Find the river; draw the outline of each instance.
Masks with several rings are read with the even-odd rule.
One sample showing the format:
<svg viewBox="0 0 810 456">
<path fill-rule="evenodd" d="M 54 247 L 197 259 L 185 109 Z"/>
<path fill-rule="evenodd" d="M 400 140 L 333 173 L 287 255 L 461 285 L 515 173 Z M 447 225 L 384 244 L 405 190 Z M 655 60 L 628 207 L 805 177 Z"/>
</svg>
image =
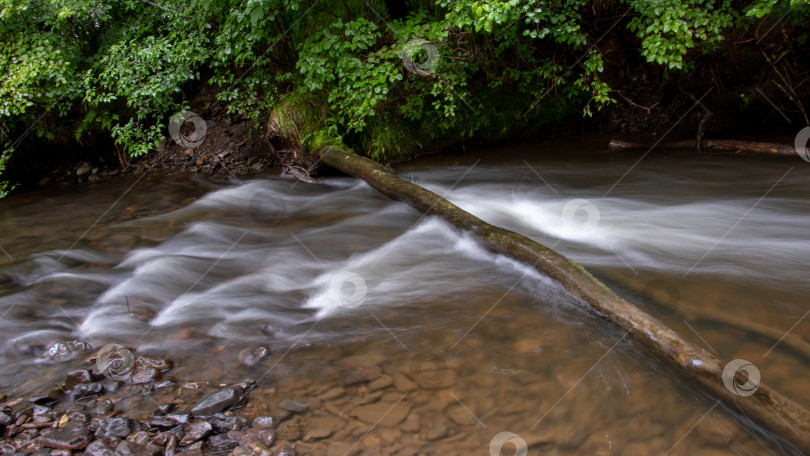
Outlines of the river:
<svg viewBox="0 0 810 456">
<path fill-rule="evenodd" d="M 523 264 L 484 250 L 474 239 L 442 221 L 386 198 L 353 177 L 329 177 L 316 184 L 303 184 L 275 173 L 226 181 L 133 176 L 89 186 L 28 191 L 0 201 L 0 335 L 0 392 L 35 395 L 82 362 L 49 363 L 39 356 L 53 343 L 79 338 L 97 348 L 110 343 L 172 358 L 176 367 L 168 373 L 178 382 L 232 383 L 248 376 L 259 382 L 242 414 L 271 413 L 279 399 L 290 398 L 310 404 L 303 424 L 328 417 L 342 419 L 346 427 L 300 444 L 305 454 L 447 454 L 486 454 L 498 433 L 511 431 L 531 447 L 531 454 L 556 455 L 723 455 L 800 454 L 797 450 L 705 394 L 546 277 Z M 608 151 L 603 137 L 527 144 L 424 159 L 395 167 L 399 176 L 427 187 L 488 222 L 525 234 L 582 264 L 620 294 L 656 316 L 697 345 L 725 360 L 744 359 L 757 367 L 763 382 L 808 408 L 809 361 L 782 343 L 682 311 L 686 307 L 768 325 L 794 337 L 810 339 L 807 264 L 810 253 L 810 165 L 800 159 L 726 155 L 696 155 L 689 151 Z M 142 398 L 152 393 L 126 388 L 112 397 L 131 413 L 148 415 L 155 405 Z M 367 423 L 356 411 L 368 402 L 402 415 L 402 421 Z M 273 355 L 250 367 L 239 363 L 238 351 L 266 344 Z M 384 381 L 354 384 L 346 376 L 371 371 Z M 658 296 L 657 304 L 641 296 Z"/>
</svg>

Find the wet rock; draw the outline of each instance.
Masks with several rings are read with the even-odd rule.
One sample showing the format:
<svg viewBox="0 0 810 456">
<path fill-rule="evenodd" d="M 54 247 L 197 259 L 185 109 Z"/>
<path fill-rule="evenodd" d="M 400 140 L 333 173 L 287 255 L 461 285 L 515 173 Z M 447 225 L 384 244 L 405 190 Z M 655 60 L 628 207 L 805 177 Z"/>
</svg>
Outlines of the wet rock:
<svg viewBox="0 0 810 456">
<path fill-rule="evenodd" d="M 37 404 L 32 407 L 33 422 L 36 423 L 50 422 L 54 420 L 53 408 Z"/>
<path fill-rule="evenodd" d="M 295 413 L 302 413 L 307 411 L 309 405 L 299 402 L 285 399 L 278 404 L 281 409 L 289 411 Z"/>
<path fill-rule="evenodd" d="M 165 446 L 164 456 L 171 456 L 175 454 L 175 451 L 179 441 L 178 437 L 173 434 L 169 436 L 167 442 Z"/>
<path fill-rule="evenodd" d="M 411 408 L 409 405 L 401 403 L 393 404 L 382 402 L 360 406 L 356 408 L 351 412 L 351 416 L 353 416 L 368 424 L 374 425 L 375 424 L 386 427 L 392 427 L 397 425 L 403 421 L 408 415 Z"/>
<path fill-rule="evenodd" d="M 270 351 L 269 347 L 263 346 L 255 347 L 242 349 L 238 354 L 238 358 L 240 362 L 244 365 L 248 366 L 252 366 L 270 355 Z"/>
<path fill-rule="evenodd" d="M 153 356 L 139 356 L 135 361 L 135 366 L 139 366 L 152 368 L 161 371 L 170 370 L 173 366 L 173 361 L 169 358 L 165 357 Z"/>
<path fill-rule="evenodd" d="M 260 429 L 249 429 L 246 433 L 243 441 L 247 442 L 251 441 L 259 444 L 265 447 L 270 448 L 274 443 L 276 439 L 276 431 L 271 428 L 262 428 Z"/>
<path fill-rule="evenodd" d="M 27 414 L 20 414 L 17 418 L 14 424 L 17 426 L 20 426 L 25 423 L 31 419 L 31 416 Z"/>
<path fill-rule="evenodd" d="M 345 426 L 344 421 L 338 418 L 329 416 L 331 417 L 318 417 L 311 419 L 307 427 L 304 439 L 306 441 L 310 441 L 322 439 L 329 437 L 335 432 Z"/>
<path fill-rule="evenodd" d="M 59 449 L 55 449 L 50 451 L 50 456 L 71 456 L 73 451 L 69 450 Z"/>
<path fill-rule="evenodd" d="M 196 417 L 206 417 L 227 410 L 240 404 L 245 398 L 244 389 L 238 386 L 229 386 L 208 394 L 199 400 L 192 408 L 191 413 Z"/>
<path fill-rule="evenodd" d="M 95 409 L 95 413 L 98 415 L 102 415 L 107 413 L 111 411 L 114 405 L 112 401 L 108 399 L 105 399 L 98 402 Z"/>
<path fill-rule="evenodd" d="M 69 422 L 76 422 L 84 424 L 88 424 L 90 422 L 90 418 L 88 414 L 82 411 L 76 410 L 72 410 L 66 414 Z"/>
<path fill-rule="evenodd" d="M 392 377 L 387 375 L 383 375 L 371 382 L 368 386 L 370 390 L 374 391 L 386 388 L 392 385 L 393 381 Z"/>
<path fill-rule="evenodd" d="M 61 395 L 56 392 L 50 392 L 49 394 L 32 396 L 29 401 L 32 405 L 36 404 L 45 405 L 52 405 L 56 403 L 61 399 Z"/>
<path fill-rule="evenodd" d="M 191 414 L 185 413 L 173 413 L 165 415 L 165 418 L 173 421 L 180 424 L 188 424 L 191 420 Z"/>
<path fill-rule="evenodd" d="M 114 448 L 111 447 L 102 440 L 95 440 L 88 445 L 85 449 L 84 456 L 114 456 Z"/>
<path fill-rule="evenodd" d="M 89 370 L 83 369 L 81 370 L 75 370 L 70 372 L 66 375 L 65 382 L 65 389 L 71 389 L 79 384 L 91 383 L 94 380 Z"/>
<path fill-rule="evenodd" d="M 340 374 L 341 379 L 346 386 L 350 386 L 359 383 L 371 381 L 381 376 L 382 374 L 381 369 L 375 365 L 371 365 L 369 366 L 356 366 L 343 371 Z"/>
<path fill-rule="evenodd" d="M 172 403 L 167 403 L 169 404 L 164 404 L 160 406 L 153 412 L 153 416 L 164 416 L 176 410 L 177 409 L 177 405 Z"/>
<path fill-rule="evenodd" d="M 335 387 L 328 390 L 321 395 L 321 399 L 325 401 L 333 400 L 345 396 L 346 392 L 344 388 L 339 387 Z"/>
<path fill-rule="evenodd" d="M 154 386 L 157 389 L 173 388 L 177 386 L 177 384 L 174 380 L 168 379 L 157 382 Z"/>
<path fill-rule="evenodd" d="M 302 436 L 303 432 L 303 424 L 301 419 L 296 415 L 293 419 L 286 421 L 279 426 L 278 431 L 278 438 L 282 440 L 286 440 L 290 441 L 297 440 Z"/>
<path fill-rule="evenodd" d="M 158 456 L 161 452 L 161 448 L 154 444 L 150 443 L 146 445 L 141 445 L 128 441 L 124 440 L 117 445 L 114 451 L 114 456 Z"/>
<path fill-rule="evenodd" d="M 149 421 L 149 426 L 160 429 L 170 429 L 180 425 L 178 423 L 172 420 L 164 419 L 157 419 Z"/>
<path fill-rule="evenodd" d="M 284 445 L 276 454 L 276 456 L 295 456 L 296 454 L 294 445 Z"/>
<path fill-rule="evenodd" d="M 85 175 L 90 172 L 93 168 L 89 163 L 82 163 L 77 169 L 75 173 L 78 177 Z"/>
<path fill-rule="evenodd" d="M 56 343 L 46 350 L 40 357 L 51 361 L 61 362 L 71 360 L 92 349 L 91 345 L 79 340 L 72 340 L 62 343 Z"/>
<path fill-rule="evenodd" d="M 7 426 L 13 423 L 14 421 L 13 417 L 9 414 L 5 412 L 0 412 L 0 426 Z"/>
<path fill-rule="evenodd" d="M 87 447 L 91 440 L 91 434 L 87 427 L 80 423 L 71 423 L 64 427 L 39 438 L 39 443 L 42 447 L 51 448 L 73 450 L 83 449 Z"/>
<path fill-rule="evenodd" d="M 156 369 L 152 367 L 147 367 L 140 365 L 134 368 L 131 374 L 131 380 L 133 384 L 144 384 L 152 382 L 160 379 L 160 370 Z"/>
<path fill-rule="evenodd" d="M 248 427 L 248 420 L 242 416 L 238 416 L 219 414 L 214 414 L 208 421 L 213 427 L 216 432 L 222 434 L 235 430 L 241 430 Z"/>
<path fill-rule="evenodd" d="M 203 447 L 204 442 L 200 441 L 189 446 L 185 452 L 181 453 L 185 456 L 204 456 Z"/>
<path fill-rule="evenodd" d="M 418 432 L 421 428 L 421 420 L 417 414 L 411 413 L 406 419 L 399 428 L 400 429 L 405 432 Z"/>
<path fill-rule="evenodd" d="M 104 388 L 101 383 L 95 382 L 93 383 L 86 383 L 77 385 L 70 391 L 69 396 L 72 401 L 77 401 L 98 396 L 104 393 Z"/>
<path fill-rule="evenodd" d="M 439 425 L 434 427 L 429 430 L 426 436 L 426 440 L 432 441 L 439 440 L 447 437 L 451 433 L 448 427 L 443 425 Z"/>
<path fill-rule="evenodd" d="M 125 440 L 135 443 L 139 445 L 146 445 L 150 440 L 151 436 L 147 432 L 143 431 L 138 431 L 134 433 L 127 436 Z"/>
<path fill-rule="evenodd" d="M 217 455 L 226 454 L 232 451 L 237 446 L 238 442 L 223 434 L 219 434 L 208 439 L 206 447 L 208 452 Z"/>
<path fill-rule="evenodd" d="M 103 418 L 98 420 L 98 426 L 95 433 L 95 438 L 104 437 L 114 437 L 125 438 L 129 435 L 142 429 L 139 422 L 130 418 L 122 417 L 112 417 L 110 418 Z"/>
<path fill-rule="evenodd" d="M 252 426 L 256 428 L 274 428 L 277 423 L 272 416 L 259 416 L 254 418 L 252 422 Z"/>
<path fill-rule="evenodd" d="M 210 435 L 213 431 L 213 426 L 207 422 L 203 421 L 187 424 L 184 428 L 184 436 L 179 443 L 180 446 L 188 446 Z"/>
</svg>

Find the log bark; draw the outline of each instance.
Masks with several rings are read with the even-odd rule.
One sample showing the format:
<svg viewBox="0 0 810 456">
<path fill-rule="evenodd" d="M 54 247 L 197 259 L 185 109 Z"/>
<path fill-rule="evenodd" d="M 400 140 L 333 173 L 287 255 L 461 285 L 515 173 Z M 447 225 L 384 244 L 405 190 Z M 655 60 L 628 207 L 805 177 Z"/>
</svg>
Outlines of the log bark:
<svg viewBox="0 0 810 456">
<path fill-rule="evenodd" d="M 661 306 L 690 320 L 701 320 L 708 321 L 739 329 L 772 341 L 789 348 L 798 354 L 802 355 L 806 360 L 810 361 L 810 343 L 806 342 L 803 337 L 777 328 L 724 313 L 718 313 L 708 312 L 699 307 L 680 301 L 672 302 L 672 297 L 668 296 L 665 300 L 659 299 L 653 294 L 646 292 L 646 284 L 640 280 L 617 273 L 601 273 L 600 275 L 608 280 L 616 283 L 637 293 L 645 299 L 652 301 Z"/>
<path fill-rule="evenodd" d="M 743 397 L 734 394 L 723 385 L 722 374 L 726 363 L 692 344 L 658 320 L 618 296 L 581 266 L 543 245 L 517 233 L 494 226 L 461 209 L 442 197 L 420 186 L 400 179 L 375 162 L 338 147 L 325 147 L 319 153 L 322 163 L 364 180 L 375 189 L 392 199 L 405 202 L 422 212 L 440 216 L 457 227 L 474 233 L 491 250 L 527 263 L 540 272 L 556 280 L 569 292 L 586 303 L 600 316 L 616 324 L 641 343 L 657 353 L 679 371 L 700 384 L 714 396 L 734 407 L 751 419 L 788 441 L 805 453 L 810 453 L 810 412 L 762 383 L 753 395 Z"/>
<path fill-rule="evenodd" d="M 781 155 L 797 155 L 795 147 L 788 145 L 773 143 L 757 142 L 733 140 L 710 140 L 701 140 L 699 148 L 697 140 L 689 140 L 663 143 L 654 146 L 661 148 L 681 148 L 698 149 L 705 148 L 726 151 L 736 153 L 758 154 Z M 649 148 L 653 145 L 648 145 L 612 139 L 608 147 L 612 149 L 645 148 Z"/>
</svg>

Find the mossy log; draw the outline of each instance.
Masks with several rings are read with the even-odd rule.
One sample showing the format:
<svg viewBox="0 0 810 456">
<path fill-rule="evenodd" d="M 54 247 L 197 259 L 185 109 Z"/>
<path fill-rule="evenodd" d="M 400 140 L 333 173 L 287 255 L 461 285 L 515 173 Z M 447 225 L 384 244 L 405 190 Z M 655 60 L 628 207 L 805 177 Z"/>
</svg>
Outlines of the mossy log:
<svg viewBox="0 0 810 456">
<path fill-rule="evenodd" d="M 589 305 L 598 315 L 616 324 L 645 346 L 656 352 L 678 370 L 751 419 L 793 444 L 803 452 L 810 454 L 810 413 L 802 407 L 764 384 L 760 384 L 753 395 L 743 397 L 734 394 L 724 386 L 722 375 L 725 362 L 697 347 L 655 318 L 618 296 L 581 266 L 543 245 L 517 233 L 494 226 L 461 209 L 442 197 L 420 186 L 400 179 L 387 171 L 380 164 L 335 146 L 321 148 L 319 155 L 322 163 L 364 180 L 381 193 L 395 200 L 406 202 L 421 212 L 440 216 L 457 227 L 474 233 L 492 251 L 506 255 L 533 266 L 537 270 L 559 282 L 566 290 Z"/>
</svg>

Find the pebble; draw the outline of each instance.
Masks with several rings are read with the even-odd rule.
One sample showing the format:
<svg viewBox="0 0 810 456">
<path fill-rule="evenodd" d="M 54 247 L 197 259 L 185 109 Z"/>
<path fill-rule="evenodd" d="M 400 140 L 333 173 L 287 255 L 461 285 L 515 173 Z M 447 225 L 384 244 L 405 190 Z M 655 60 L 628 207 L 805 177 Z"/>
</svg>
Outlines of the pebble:
<svg viewBox="0 0 810 456">
<path fill-rule="evenodd" d="M 70 389 L 79 384 L 91 383 L 93 379 L 89 370 L 83 369 L 81 370 L 75 370 L 70 372 L 66 375 L 65 382 L 65 388 Z"/>
<path fill-rule="evenodd" d="M 411 410 L 410 406 L 401 402 L 394 404 L 380 402 L 371 404 L 358 407 L 351 412 L 351 416 L 353 416 L 368 424 L 374 425 L 375 424 L 385 427 L 392 427 L 398 425 L 407 417 Z"/>
<path fill-rule="evenodd" d="M 113 456 L 114 450 L 104 442 L 101 440 L 95 440 L 88 445 L 85 449 L 84 456 Z"/>
<path fill-rule="evenodd" d="M 110 418 L 103 418 L 99 419 L 95 435 L 96 438 L 107 436 L 108 437 L 115 437 L 124 438 L 137 431 L 142 430 L 139 422 L 130 418 L 122 417 L 112 417 Z"/>
<path fill-rule="evenodd" d="M 161 452 L 161 448 L 154 444 L 141 445 L 128 441 L 124 440 L 117 445 L 114 451 L 114 456 L 158 456 Z"/>
<path fill-rule="evenodd" d="M 334 417 L 316 417 L 311 419 L 308 424 L 306 432 L 304 436 L 304 441 L 310 441 L 322 439 L 329 437 L 335 432 L 343 427 L 344 421 Z"/>
<path fill-rule="evenodd" d="M 160 370 L 152 367 L 142 366 L 144 365 L 137 365 L 131 373 L 131 380 L 133 384 L 144 384 L 152 382 L 160 379 Z"/>
<path fill-rule="evenodd" d="M 393 380 L 391 376 L 387 375 L 383 375 L 371 382 L 368 386 L 370 390 L 374 391 L 386 388 L 393 385 Z"/>
<path fill-rule="evenodd" d="M 290 441 L 299 439 L 303 433 L 303 425 L 301 420 L 297 415 L 292 419 L 284 422 L 279 426 L 277 438 L 284 440 Z"/>
<path fill-rule="evenodd" d="M 336 399 L 345 396 L 346 392 L 344 388 L 339 387 L 335 387 L 328 390 L 321 395 L 321 399 L 327 401 Z"/>
<path fill-rule="evenodd" d="M 229 386 L 208 394 L 199 400 L 192 408 L 191 413 L 197 417 L 206 417 L 227 410 L 241 402 L 244 398 L 244 393 L 242 388 L 235 386 Z"/>
<path fill-rule="evenodd" d="M 252 441 L 260 444 L 267 448 L 272 447 L 276 439 L 276 431 L 271 428 L 262 428 L 258 429 L 249 429 L 245 434 L 244 441 Z"/>
<path fill-rule="evenodd" d="M 170 358 L 157 356 L 147 356 L 139 356 L 135 361 L 135 365 L 140 366 L 153 368 L 162 371 L 172 369 L 173 365 L 173 362 Z"/>
<path fill-rule="evenodd" d="M 214 414 L 208 421 L 217 433 L 226 433 L 230 431 L 246 429 L 248 426 L 248 420 L 241 416 L 218 414 Z"/>
<path fill-rule="evenodd" d="M 301 413 L 306 412 L 308 408 L 307 404 L 291 400 L 284 399 L 278 404 L 281 409 L 289 411 L 295 413 Z"/>
<path fill-rule="evenodd" d="M 414 382 L 401 373 L 397 373 L 393 378 L 393 383 L 396 390 L 402 393 L 413 391 L 417 389 L 418 385 Z"/>
<path fill-rule="evenodd" d="M 69 395 L 72 401 L 77 401 L 102 395 L 104 392 L 104 388 L 101 383 L 97 382 L 92 383 L 85 383 L 76 385 L 71 391 Z"/>
<path fill-rule="evenodd" d="M 43 358 L 60 362 L 71 360 L 77 357 L 83 353 L 92 350 L 91 346 L 85 342 L 78 340 L 72 340 L 62 343 L 57 343 L 48 348 L 40 357 Z"/>
<path fill-rule="evenodd" d="M 208 439 L 207 444 L 207 450 L 211 453 L 217 455 L 226 454 L 232 451 L 237 446 L 238 442 L 224 434 L 219 434 L 212 437 Z"/>
<path fill-rule="evenodd" d="M 340 375 L 344 385 L 349 386 L 364 382 L 368 382 L 374 380 L 382 375 L 380 367 L 376 365 L 371 365 L 367 366 L 358 366 L 352 367 L 346 370 L 342 371 Z"/>
<path fill-rule="evenodd" d="M 72 423 L 62 428 L 57 430 L 39 438 L 39 444 L 44 447 L 51 448 L 71 450 L 85 449 L 91 441 L 91 434 L 87 427 L 80 423 Z"/>
<path fill-rule="evenodd" d="M 276 422 L 272 416 L 259 416 L 254 418 L 252 422 L 252 426 L 258 428 L 273 428 L 276 426 Z"/>
<path fill-rule="evenodd" d="M 188 446 L 210 435 L 213 431 L 213 427 L 210 423 L 203 421 L 191 423 L 184 426 L 184 436 L 179 443 L 180 446 Z"/>
<path fill-rule="evenodd" d="M 251 367 L 270 355 L 270 348 L 266 346 L 260 346 L 256 347 L 246 348 L 239 351 L 238 356 L 239 361 L 244 365 Z"/>
</svg>

